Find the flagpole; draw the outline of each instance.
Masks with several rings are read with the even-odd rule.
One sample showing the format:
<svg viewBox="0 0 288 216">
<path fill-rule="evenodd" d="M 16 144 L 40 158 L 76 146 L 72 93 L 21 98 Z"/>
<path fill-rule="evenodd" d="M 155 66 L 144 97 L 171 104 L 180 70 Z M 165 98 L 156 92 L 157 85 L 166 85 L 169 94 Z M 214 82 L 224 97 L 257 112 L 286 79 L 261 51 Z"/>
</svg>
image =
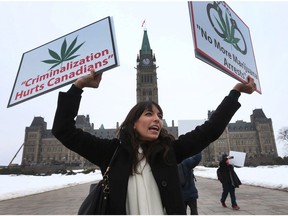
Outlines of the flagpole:
<svg viewBox="0 0 288 216">
<path fill-rule="evenodd" d="M 141 26 L 143 29 L 143 26 L 145 31 L 146 29 L 146 19 L 143 20 L 145 21 L 143 21 Z"/>
</svg>

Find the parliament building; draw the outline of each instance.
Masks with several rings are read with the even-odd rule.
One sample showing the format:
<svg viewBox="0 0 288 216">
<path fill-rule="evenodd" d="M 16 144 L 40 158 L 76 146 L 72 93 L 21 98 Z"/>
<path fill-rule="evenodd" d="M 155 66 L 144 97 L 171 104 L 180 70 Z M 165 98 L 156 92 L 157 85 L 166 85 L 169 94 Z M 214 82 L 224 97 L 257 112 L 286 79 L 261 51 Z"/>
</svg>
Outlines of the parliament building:
<svg viewBox="0 0 288 216">
<path fill-rule="evenodd" d="M 215 141 L 202 151 L 202 164 L 218 164 L 220 158 L 223 153 L 229 153 L 229 151 L 237 151 L 246 153 L 246 162 L 253 161 L 257 161 L 261 162 L 263 158 L 270 159 L 278 156 L 271 118 L 266 117 L 262 109 L 255 109 L 250 116 L 250 122 L 245 122 L 240 120 L 233 123 L 229 123 L 222 135 Z M 23 146 L 22 160 L 21 165 L 26 166 L 42 166 L 61 165 L 85 167 L 91 165 L 88 161 L 76 153 L 72 152 L 60 143 L 53 135 L 51 129 L 47 129 L 47 124 L 43 117 L 34 117 L 30 126 L 25 128 L 25 136 Z M 158 103 L 157 73 L 156 58 L 150 46 L 146 28 L 143 35 L 142 45 L 136 59 L 137 81 L 136 92 L 137 102 L 149 100 L 152 100 Z M 90 122 L 89 115 L 78 115 L 76 118 L 76 126 L 99 137 L 111 139 L 115 137 L 120 124 L 116 123 L 115 128 L 109 129 L 105 129 L 103 125 L 98 129 L 94 129 L 94 124 Z M 178 134 L 178 127 L 174 125 L 174 120 L 170 126 L 164 121 L 164 126 L 177 140 Z M 213 111 L 208 111 L 207 117 L 208 119 Z"/>
</svg>

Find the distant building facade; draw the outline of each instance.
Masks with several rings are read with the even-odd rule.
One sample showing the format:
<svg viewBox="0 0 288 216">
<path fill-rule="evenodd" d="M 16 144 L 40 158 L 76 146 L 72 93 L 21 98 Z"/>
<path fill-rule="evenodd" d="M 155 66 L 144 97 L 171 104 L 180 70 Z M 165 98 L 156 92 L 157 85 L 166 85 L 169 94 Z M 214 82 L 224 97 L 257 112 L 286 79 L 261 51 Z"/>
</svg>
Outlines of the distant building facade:
<svg viewBox="0 0 288 216">
<path fill-rule="evenodd" d="M 250 122 L 238 121 L 234 123 L 229 123 L 228 125 L 222 134 L 217 140 L 210 144 L 207 148 L 203 150 L 203 156 L 202 161 L 207 164 L 217 164 L 221 158 L 222 154 L 227 153 L 228 155 L 230 151 L 246 152 L 246 164 L 261 164 L 261 162 L 269 161 L 273 158 L 278 157 L 277 149 L 275 140 L 273 127 L 271 119 L 266 117 L 262 109 L 255 109 L 250 116 Z M 208 118 L 212 113 L 213 112 L 208 112 Z"/>
<path fill-rule="evenodd" d="M 262 109 L 256 109 L 250 117 L 252 122 L 237 121 L 228 125 L 220 138 L 203 150 L 202 164 L 217 163 L 223 153 L 229 153 L 230 150 L 235 151 L 247 152 L 246 160 L 265 157 L 277 157 L 278 155 L 273 131 L 272 120 L 266 117 Z M 51 129 L 47 129 L 47 124 L 42 117 L 34 117 L 30 126 L 25 128 L 25 135 L 23 147 L 22 161 L 21 165 L 28 166 L 36 166 L 67 165 L 78 166 L 83 167 L 91 165 L 89 161 L 63 146 L 52 134 Z M 141 49 L 136 59 L 137 65 L 137 81 L 136 92 L 137 102 L 149 100 L 152 100 L 158 103 L 157 70 L 155 54 L 152 51 L 148 38 L 147 29 L 144 32 Z M 89 116 L 79 115 L 76 118 L 76 127 L 80 128 L 101 138 L 106 138 L 110 139 L 116 137 L 119 124 L 117 123 L 115 129 L 105 129 L 103 125 L 98 129 L 94 129 L 94 124 L 90 122 Z M 169 127 L 164 119 L 163 126 L 176 138 L 178 138 L 178 127 L 174 125 L 174 120 Z M 208 118 L 213 113 L 208 110 Z"/>
<path fill-rule="evenodd" d="M 218 164 L 222 154 L 231 151 L 246 152 L 246 162 L 255 161 L 261 162 L 264 159 L 270 159 L 278 156 L 272 123 L 271 119 L 266 117 L 262 109 L 255 109 L 250 117 L 252 122 L 237 121 L 234 123 L 229 123 L 225 130 L 219 138 L 202 151 L 202 164 Z M 34 118 L 30 126 L 26 128 L 22 159 L 22 165 L 33 166 L 44 166 L 64 164 L 83 167 L 91 165 L 87 160 L 62 145 L 52 134 L 51 129 L 47 129 L 47 124 L 42 117 L 34 117 Z M 79 115 L 76 118 L 76 126 L 99 137 L 111 139 L 117 137 L 118 122 L 115 129 L 105 129 L 103 125 L 98 129 L 94 129 L 94 125 L 90 123 L 90 119 L 89 116 Z M 178 126 L 174 126 L 174 121 L 172 121 L 172 126 L 168 126 L 164 120 L 164 127 L 178 139 Z"/>
<path fill-rule="evenodd" d="M 23 149 L 22 161 L 21 165 L 28 166 L 41 166 L 62 165 L 83 166 L 87 165 L 88 161 L 72 151 L 68 149 L 57 140 L 53 135 L 51 129 L 47 129 L 47 124 L 42 117 L 34 117 L 30 127 L 26 127 L 25 134 L 24 144 Z M 81 128 L 86 131 L 93 132 L 93 126 L 89 122 L 89 116 L 77 116 L 76 123 L 77 127 Z"/>
</svg>

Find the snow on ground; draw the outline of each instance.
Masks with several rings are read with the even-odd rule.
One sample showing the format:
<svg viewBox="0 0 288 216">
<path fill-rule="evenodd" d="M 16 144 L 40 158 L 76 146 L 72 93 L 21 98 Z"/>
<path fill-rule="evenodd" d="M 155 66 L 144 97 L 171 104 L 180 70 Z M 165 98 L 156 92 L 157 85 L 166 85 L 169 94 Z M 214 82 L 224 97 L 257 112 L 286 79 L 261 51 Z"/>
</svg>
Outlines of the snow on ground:
<svg viewBox="0 0 288 216">
<path fill-rule="evenodd" d="M 44 192 L 57 189 L 76 185 L 91 182 L 98 180 L 102 178 L 100 171 L 95 171 L 97 172 L 87 174 L 79 173 L 75 175 L 68 175 L 54 174 L 50 176 L 39 176 L 17 175 L 0 175 L 0 201 Z M 257 186 L 276 189 L 283 189 L 288 191 L 288 166 L 259 166 L 257 167 L 249 167 L 235 168 L 235 170 L 241 180 L 242 184 Z M 194 172 L 196 176 L 213 179 L 217 179 L 216 172 L 216 168 L 210 168 L 202 166 L 196 167 Z"/>
<path fill-rule="evenodd" d="M 235 167 L 235 171 L 243 184 L 263 187 L 268 188 L 279 189 L 283 189 L 288 191 L 288 166 L 260 166 L 256 167 L 243 167 L 239 168 Z M 204 177 L 206 178 L 217 179 L 216 170 L 218 168 L 209 168 L 201 166 L 197 166 L 194 172 L 196 176 Z"/>
<path fill-rule="evenodd" d="M 71 175 L 53 174 L 50 176 L 44 176 L 22 175 L 0 175 L 0 201 L 3 200 L 35 194 L 53 190 L 66 187 L 74 186 L 76 185 L 94 181 L 102 178 L 101 171 L 96 171 L 92 173 L 87 174 L 79 173 L 75 175 Z"/>
</svg>

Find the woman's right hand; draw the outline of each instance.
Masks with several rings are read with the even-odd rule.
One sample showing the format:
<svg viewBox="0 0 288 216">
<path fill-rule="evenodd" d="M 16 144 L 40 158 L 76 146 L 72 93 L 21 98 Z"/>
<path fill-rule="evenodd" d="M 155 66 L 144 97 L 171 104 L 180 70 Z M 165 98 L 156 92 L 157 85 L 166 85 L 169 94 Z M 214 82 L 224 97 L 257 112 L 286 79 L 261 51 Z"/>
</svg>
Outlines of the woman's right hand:
<svg viewBox="0 0 288 216">
<path fill-rule="evenodd" d="M 256 84 L 254 83 L 254 79 L 252 77 L 248 76 L 248 82 L 245 84 L 241 83 L 237 83 L 234 87 L 233 89 L 238 91 L 241 92 L 249 94 L 252 94 L 256 89 Z"/>
<path fill-rule="evenodd" d="M 85 87 L 98 88 L 102 78 L 102 73 L 96 73 L 95 70 L 90 70 L 90 74 L 87 75 L 79 78 L 74 82 L 74 85 L 79 88 L 82 89 Z"/>
</svg>

